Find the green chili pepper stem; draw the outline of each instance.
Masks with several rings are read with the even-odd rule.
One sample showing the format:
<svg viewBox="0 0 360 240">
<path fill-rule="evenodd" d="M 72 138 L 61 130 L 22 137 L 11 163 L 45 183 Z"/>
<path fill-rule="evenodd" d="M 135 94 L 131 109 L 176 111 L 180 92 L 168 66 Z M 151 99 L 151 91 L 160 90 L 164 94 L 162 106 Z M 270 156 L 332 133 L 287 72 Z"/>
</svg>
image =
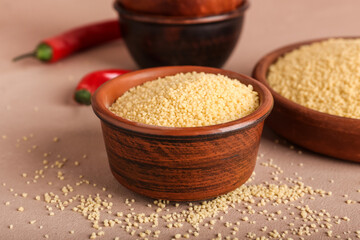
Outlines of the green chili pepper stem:
<svg viewBox="0 0 360 240">
<path fill-rule="evenodd" d="M 36 57 L 36 52 L 34 51 L 35 52 L 26 53 L 16 57 L 11 60 L 14 61 L 14 62 L 20 60 L 24 58 L 32 57 Z"/>
<path fill-rule="evenodd" d="M 81 104 L 90 105 L 91 103 L 91 94 L 88 90 L 82 89 L 81 90 L 77 90 L 75 93 L 74 97 L 77 102 Z"/>
<path fill-rule="evenodd" d="M 23 58 L 34 57 L 42 61 L 50 61 L 52 57 L 53 51 L 52 53 L 52 48 L 48 45 L 44 43 L 40 43 L 42 44 L 39 44 L 35 51 L 29 53 L 23 54 L 14 58 L 13 61 L 17 61 L 23 59 Z"/>
</svg>

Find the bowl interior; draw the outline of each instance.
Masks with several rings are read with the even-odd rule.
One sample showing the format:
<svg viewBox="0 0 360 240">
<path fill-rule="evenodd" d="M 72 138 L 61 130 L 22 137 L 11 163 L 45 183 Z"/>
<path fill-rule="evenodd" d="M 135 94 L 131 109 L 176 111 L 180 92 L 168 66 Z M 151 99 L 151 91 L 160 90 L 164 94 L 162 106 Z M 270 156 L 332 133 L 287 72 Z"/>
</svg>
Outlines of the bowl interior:
<svg viewBox="0 0 360 240">
<path fill-rule="evenodd" d="M 115 126 L 142 133 L 160 135 L 167 135 L 188 136 L 212 134 L 236 130 L 240 128 L 246 128 L 264 120 L 272 109 L 273 101 L 271 94 L 265 86 L 252 78 L 233 72 L 215 68 L 191 66 L 177 66 L 175 67 L 162 67 L 146 69 L 133 72 L 122 75 L 103 84 L 94 94 L 92 98 L 92 105 L 95 112 L 99 118 Z M 236 79 L 246 85 L 251 84 L 259 95 L 260 104 L 257 110 L 245 117 L 226 123 L 202 127 L 190 127 L 186 128 L 176 127 L 167 127 L 153 126 L 130 121 L 115 115 L 108 108 L 115 100 L 129 89 L 148 81 L 182 72 L 184 73 L 193 71 L 220 74 Z"/>
</svg>

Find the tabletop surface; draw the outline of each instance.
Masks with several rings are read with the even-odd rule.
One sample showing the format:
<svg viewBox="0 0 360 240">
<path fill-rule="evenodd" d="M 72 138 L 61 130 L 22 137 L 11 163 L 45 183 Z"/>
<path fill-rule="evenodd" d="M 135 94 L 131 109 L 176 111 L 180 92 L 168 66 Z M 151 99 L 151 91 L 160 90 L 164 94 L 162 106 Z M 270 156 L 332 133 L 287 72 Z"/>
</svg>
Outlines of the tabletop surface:
<svg viewBox="0 0 360 240">
<path fill-rule="evenodd" d="M 111 1 L 81 0 L 54 0 L 20 1 L 2 0 L 0 4 L 0 113 L 0 221 L 1 239 L 89 239 L 93 232 L 100 239 L 169 239 L 177 237 L 183 239 L 254 239 L 258 236 L 262 239 L 325 239 L 329 238 L 350 239 L 360 238 L 360 165 L 316 154 L 286 141 L 265 127 L 261 141 L 255 174 L 243 188 L 249 190 L 262 188 L 274 197 L 256 197 L 236 203 L 228 201 L 212 216 L 196 214 L 204 218 L 197 229 L 186 221 L 191 205 L 196 206 L 202 203 L 179 203 L 157 204 L 151 199 L 132 193 L 116 182 L 109 169 L 99 121 L 90 107 L 76 104 L 72 97 L 77 82 L 87 73 L 99 69 L 118 68 L 134 70 L 138 69 L 121 40 L 116 41 L 78 54 L 54 64 L 46 64 L 30 59 L 15 63 L 10 61 L 14 56 L 33 49 L 40 40 L 76 26 L 117 17 Z M 252 0 L 247 12 L 242 35 L 233 53 L 223 68 L 249 75 L 258 59 L 271 50 L 295 42 L 323 37 L 359 35 L 360 2 L 355 0 L 306 0 L 300 1 L 270 0 L 266 1 Z M 87 210 L 99 216 L 98 226 L 78 211 L 89 196 L 93 199 L 98 194 L 102 206 L 88 206 Z M 277 201 L 276 193 L 282 188 L 290 190 L 298 197 L 287 201 Z M 142 216 L 155 217 L 157 224 L 137 220 Z M 173 216 L 183 211 L 183 216 L 177 219 Z M 302 193 L 300 189 L 311 189 L 315 190 Z M 172 221 L 166 219 L 170 213 L 173 217 Z"/>
</svg>

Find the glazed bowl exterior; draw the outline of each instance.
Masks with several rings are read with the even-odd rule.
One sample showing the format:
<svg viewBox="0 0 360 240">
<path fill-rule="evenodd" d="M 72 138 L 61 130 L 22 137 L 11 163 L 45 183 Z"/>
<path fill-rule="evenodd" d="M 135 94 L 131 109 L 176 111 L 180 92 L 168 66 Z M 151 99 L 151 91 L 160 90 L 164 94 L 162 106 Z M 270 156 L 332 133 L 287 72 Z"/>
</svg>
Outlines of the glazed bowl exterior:
<svg viewBox="0 0 360 240">
<path fill-rule="evenodd" d="M 266 123 L 277 133 L 290 141 L 315 152 L 341 159 L 360 162 L 360 120 L 342 117 L 320 112 L 300 105 L 282 96 L 271 88 L 267 81 L 267 76 L 269 68 L 272 64 L 276 62 L 279 57 L 300 47 L 306 45 L 316 42 L 327 40 L 327 38 L 321 39 L 313 40 L 292 44 L 273 51 L 261 58 L 253 70 L 253 77 L 261 82 L 269 88 L 274 98 L 274 108 Z"/>
<path fill-rule="evenodd" d="M 119 14 L 119 23 L 122 34 L 127 47 L 131 55 L 138 65 L 143 68 L 162 66 L 187 65 L 195 65 L 215 67 L 221 67 L 226 61 L 232 52 L 239 38 L 243 23 L 244 13 L 248 6 L 247 0 L 240 7 L 230 12 L 218 15 L 203 17 L 171 17 L 141 14 L 126 10 L 116 1 L 115 7 Z"/>
<path fill-rule="evenodd" d="M 177 16 L 200 17 L 204 16 L 215 15 L 225 13 L 233 10 L 240 6 L 243 0 L 150 0 L 117 0 L 117 2 L 124 6 L 125 9 L 136 12 L 150 14 L 168 16 Z"/>
<path fill-rule="evenodd" d="M 252 174 L 255 164 L 264 121 L 272 108 L 273 100 L 271 95 L 265 86 L 251 78 L 240 74 L 215 68 L 187 66 L 153 68 L 127 73 L 105 83 L 96 91 L 92 98 L 92 106 L 96 115 L 100 118 L 105 145 L 111 170 L 116 179 L 127 188 L 141 194 L 152 198 L 183 201 L 192 201 L 212 198 L 235 189 L 244 183 Z M 152 80 L 182 72 L 194 72 L 192 71 L 220 74 L 236 79 L 245 84 L 251 84 L 259 95 L 260 105 L 256 111 L 246 117 L 226 123 L 211 126 L 182 128 L 153 126 L 130 121 L 115 115 L 108 108 L 115 100 L 130 88 Z"/>
</svg>

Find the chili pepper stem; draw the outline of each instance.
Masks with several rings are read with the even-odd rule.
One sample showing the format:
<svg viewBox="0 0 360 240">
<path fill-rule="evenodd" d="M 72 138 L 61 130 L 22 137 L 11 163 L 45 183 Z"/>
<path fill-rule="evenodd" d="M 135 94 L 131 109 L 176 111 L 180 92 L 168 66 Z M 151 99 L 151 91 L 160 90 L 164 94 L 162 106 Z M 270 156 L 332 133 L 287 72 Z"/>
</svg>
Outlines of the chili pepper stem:
<svg viewBox="0 0 360 240">
<path fill-rule="evenodd" d="M 82 104 L 89 105 L 91 104 L 91 94 L 88 90 L 82 89 L 81 90 L 77 90 L 75 93 L 74 97 L 77 102 Z"/>
<path fill-rule="evenodd" d="M 36 57 L 36 51 L 34 51 L 32 52 L 23 54 L 12 59 L 12 61 L 15 61 L 13 62 L 20 60 L 24 58 L 32 57 Z"/>
</svg>

